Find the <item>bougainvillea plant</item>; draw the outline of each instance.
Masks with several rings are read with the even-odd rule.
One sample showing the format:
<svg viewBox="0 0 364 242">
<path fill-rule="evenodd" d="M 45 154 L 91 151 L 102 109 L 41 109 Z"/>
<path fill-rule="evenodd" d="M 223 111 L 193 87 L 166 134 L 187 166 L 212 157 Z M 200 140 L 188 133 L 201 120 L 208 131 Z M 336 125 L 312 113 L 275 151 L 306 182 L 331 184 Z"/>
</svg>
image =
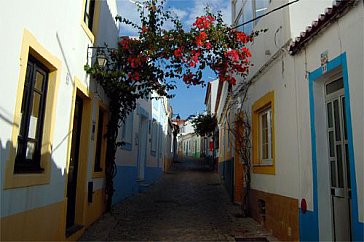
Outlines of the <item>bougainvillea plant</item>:
<svg viewBox="0 0 364 242">
<path fill-rule="evenodd" d="M 119 127 L 126 117 L 136 106 L 137 99 L 148 98 L 153 91 L 160 95 L 170 97 L 169 91 L 175 88 L 175 81 L 181 80 L 188 85 L 204 85 L 202 78 L 202 71 L 207 67 L 215 71 L 220 81 L 235 85 L 238 77 L 245 77 L 249 71 L 251 54 L 246 45 L 253 40 L 258 33 L 254 33 L 249 36 L 230 27 L 223 22 L 221 13 L 214 14 L 207 9 L 204 16 L 197 17 L 190 29 L 186 30 L 176 15 L 169 11 L 164 10 L 164 1 L 148 0 L 143 2 L 143 7 L 138 6 L 141 22 L 141 26 L 117 15 L 116 20 L 133 27 L 138 30 L 139 36 L 135 38 L 127 37 L 121 37 L 117 49 L 107 48 L 100 49 L 107 58 L 107 65 L 103 67 L 97 65 L 91 66 L 86 65 L 85 70 L 102 86 L 110 101 L 109 105 L 110 115 L 107 135 L 106 180 L 106 191 L 108 198 L 108 209 L 110 209 L 113 192 L 113 178 L 116 172 L 115 165 L 115 155 L 118 145 L 117 138 Z M 165 27 L 169 22 L 169 28 Z"/>
</svg>

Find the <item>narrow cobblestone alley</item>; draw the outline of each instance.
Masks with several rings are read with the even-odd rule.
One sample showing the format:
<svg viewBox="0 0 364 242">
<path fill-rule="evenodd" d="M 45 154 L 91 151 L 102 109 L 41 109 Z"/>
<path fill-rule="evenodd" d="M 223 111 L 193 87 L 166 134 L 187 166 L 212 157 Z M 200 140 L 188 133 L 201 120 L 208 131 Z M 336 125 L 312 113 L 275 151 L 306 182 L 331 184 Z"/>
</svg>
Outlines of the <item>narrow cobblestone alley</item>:
<svg viewBox="0 0 364 242">
<path fill-rule="evenodd" d="M 94 240 L 111 241 L 119 240 L 156 241 L 173 241 L 177 240 L 190 241 L 212 240 L 219 241 L 234 241 L 234 239 L 259 237 L 274 240 L 260 225 L 250 218 L 242 218 L 238 216 L 240 209 L 229 201 L 227 194 L 216 173 L 211 172 L 203 166 L 199 160 L 190 160 L 175 164 L 173 169 L 165 175 L 146 192 L 136 195 L 113 207 L 113 214 L 107 213 L 86 231 L 81 240 L 86 241 Z"/>
</svg>

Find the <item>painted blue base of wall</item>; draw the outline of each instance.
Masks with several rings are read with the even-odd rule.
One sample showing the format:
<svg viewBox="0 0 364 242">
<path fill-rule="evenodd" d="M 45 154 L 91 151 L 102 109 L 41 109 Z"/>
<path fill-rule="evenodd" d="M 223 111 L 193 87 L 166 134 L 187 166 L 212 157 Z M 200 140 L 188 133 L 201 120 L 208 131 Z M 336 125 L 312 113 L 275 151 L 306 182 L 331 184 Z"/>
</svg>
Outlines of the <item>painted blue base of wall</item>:
<svg viewBox="0 0 364 242">
<path fill-rule="evenodd" d="M 300 208 L 299 211 L 299 225 L 300 241 L 319 241 L 319 234 L 317 220 L 316 215 L 314 212 L 310 211 L 307 210 L 304 215 L 301 210 Z"/>
<path fill-rule="evenodd" d="M 135 193 L 137 193 L 139 189 L 139 185 L 136 180 L 137 180 L 137 168 L 133 166 L 117 166 L 117 173 L 115 178 L 114 179 L 114 188 L 115 190 L 112 203 L 115 204 L 121 202 L 121 201 Z"/>
<path fill-rule="evenodd" d="M 145 173 L 144 182 L 150 184 L 154 183 L 155 182 L 161 177 L 163 173 L 162 168 L 154 167 L 146 167 L 145 169 Z"/>
<path fill-rule="evenodd" d="M 359 222 L 358 218 L 355 219 L 357 220 L 353 222 L 352 227 L 352 240 L 355 241 L 364 241 L 364 223 Z"/>
<path fill-rule="evenodd" d="M 316 216 L 314 212 L 310 211 L 306 211 L 305 215 L 301 211 L 301 209 L 299 209 L 299 225 L 300 237 L 300 241 L 319 241 L 318 220 L 315 216 Z M 364 241 L 364 224 L 358 221 L 354 221 L 352 225 L 352 240 L 355 241 Z"/>
<path fill-rule="evenodd" d="M 221 162 L 219 162 L 218 170 L 219 174 L 222 179 L 224 183 L 224 185 L 229 194 L 230 199 L 233 200 L 233 190 L 234 166 L 234 160 L 232 159 Z"/>
<path fill-rule="evenodd" d="M 132 195 L 141 192 L 140 184 L 137 180 L 137 166 L 117 166 L 117 174 L 114 180 L 114 188 L 115 190 L 112 203 L 115 204 L 120 202 L 128 197 L 132 196 Z M 144 180 L 143 183 L 151 184 L 155 182 L 160 178 L 163 173 L 162 168 L 150 167 L 146 167 L 145 170 Z"/>
</svg>

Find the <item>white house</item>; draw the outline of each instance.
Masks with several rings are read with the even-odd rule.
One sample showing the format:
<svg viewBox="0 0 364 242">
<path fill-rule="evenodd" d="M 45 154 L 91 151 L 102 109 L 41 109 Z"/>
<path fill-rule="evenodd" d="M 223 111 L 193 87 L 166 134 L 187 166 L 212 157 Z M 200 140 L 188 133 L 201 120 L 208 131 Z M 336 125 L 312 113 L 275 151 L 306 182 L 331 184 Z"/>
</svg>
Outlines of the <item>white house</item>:
<svg viewBox="0 0 364 242">
<path fill-rule="evenodd" d="M 219 80 L 217 79 L 218 80 L 210 81 L 208 84 L 205 97 L 205 101 L 204 101 L 206 108 L 206 112 L 212 115 L 215 115 L 216 111 L 216 101 L 218 92 Z M 212 136 L 207 138 L 202 146 L 203 149 L 206 155 L 212 157 L 214 150 L 214 146 L 213 144 L 214 140 Z"/>
<path fill-rule="evenodd" d="M 250 71 L 248 79 L 253 81 L 244 108 L 251 116 L 252 136 L 252 154 L 251 187 L 249 194 L 249 204 L 252 216 L 266 226 L 278 238 L 284 240 L 363 240 L 363 223 L 364 219 L 363 202 L 363 125 L 364 121 L 363 98 L 363 2 L 351 0 L 345 1 L 316 1 L 302 0 L 298 2 L 288 1 L 258 1 L 232 0 L 233 24 L 238 25 L 266 13 L 270 14 L 238 28 L 248 33 L 253 30 L 268 29 L 267 32 L 258 36 L 250 47 L 254 66 Z"/>
<path fill-rule="evenodd" d="M 172 157 L 171 138 L 171 133 L 169 125 L 169 120 L 171 116 L 167 97 L 161 97 L 154 93 L 150 99 L 144 99 L 138 100 L 136 109 L 130 113 L 124 124 L 120 127 L 118 140 L 124 143 L 118 150 L 116 154 L 116 161 L 117 173 L 114 179 L 115 191 L 113 203 L 118 202 L 135 193 L 143 191 L 152 183 L 156 181 L 162 175 L 165 168 L 171 161 Z"/>
<path fill-rule="evenodd" d="M 93 62 L 92 51 L 87 48 L 107 43 L 111 47 L 116 46 L 119 32 L 118 26 L 114 19 L 117 13 L 116 2 L 112 0 L 102 1 L 85 0 L 81 1 L 57 1 L 51 0 L 29 1 L 19 1 L 1 1 L 0 6 L 0 28 L 3 34 L 1 41 L 1 52 L 3 56 L 1 60 L 2 74 L 0 81 L 0 126 L 1 168 L 0 173 L 1 213 L 1 240 L 77 240 L 87 226 L 94 222 L 103 212 L 105 207 L 104 170 L 105 141 L 102 137 L 106 130 L 108 100 L 101 90 L 97 91 L 95 84 L 84 71 L 84 64 Z"/>
<path fill-rule="evenodd" d="M 178 154 L 179 158 L 187 157 L 192 158 L 192 157 L 196 158 L 200 158 L 201 156 L 201 148 L 202 138 L 196 134 L 192 125 L 192 121 L 195 116 L 190 116 L 190 117 L 186 119 L 180 127 L 179 129 L 180 129 L 179 133 L 177 137 L 178 149 Z"/>
</svg>

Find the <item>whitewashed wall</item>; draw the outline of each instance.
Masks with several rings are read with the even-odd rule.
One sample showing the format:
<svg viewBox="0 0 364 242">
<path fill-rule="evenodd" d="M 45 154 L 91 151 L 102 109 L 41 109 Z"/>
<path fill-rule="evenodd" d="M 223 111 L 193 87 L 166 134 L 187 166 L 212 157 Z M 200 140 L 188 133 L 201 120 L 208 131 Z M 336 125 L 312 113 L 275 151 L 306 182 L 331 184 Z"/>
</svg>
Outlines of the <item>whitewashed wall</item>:
<svg viewBox="0 0 364 242">
<path fill-rule="evenodd" d="M 320 54 L 327 50 L 329 55 L 329 61 L 345 52 L 347 57 L 347 62 L 349 85 L 350 100 L 355 162 L 356 182 L 358 191 L 359 221 L 364 222 L 364 206 L 364 193 L 363 188 L 364 180 L 363 176 L 364 172 L 364 149 L 364 137 L 364 108 L 363 110 L 364 101 L 363 76 L 364 78 L 363 68 L 364 64 L 363 59 L 363 38 L 364 34 L 363 3 L 359 0 L 359 4 L 347 14 L 331 25 L 319 34 L 306 48 L 306 52 L 302 51 L 296 55 L 295 60 L 296 78 L 297 87 L 300 91 L 298 111 L 300 126 L 299 134 L 300 138 L 301 154 L 304 157 L 300 160 L 301 174 L 300 189 L 302 197 L 312 197 L 312 189 L 308 189 L 312 184 L 311 143 L 311 134 L 308 132 L 310 119 L 309 115 L 308 88 L 308 82 L 305 78 L 305 71 L 311 72 L 321 66 Z M 324 212 L 319 216 L 323 218 L 329 217 L 330 209 L 324 209 L 324 204 L 329 204 L 329 195 L 327 194 L 326 201 L 322 201 L 323 197 L 320 198 L 322 205 L 321 207 Z M 316 130 L 326 129 L 322 123 L 321 126 L 316 127 Z M 307 62 L 307 68 L 305 68 L 305 62 Z M 312 207 L 312 199 L 309 206 Z M 320 180 L 325 181 L 321 176 Z M 308 178 L 306 174 L 310 174 Z M 318 188 L 323 190 L 325 188 Z"/>
<path fill-rule="evenodd" d="M 70 0 L 60 1 L 53 0 L 25 1 L 0 1 L 0 27 L 3 38 L 0 40 L 2 57 L 0 61 L 2 72 L 0 80 L 0 111 L 1 115 L 0 122 L 0 137 L 2 149 L 7 146 L 11 136 L 19 74 L 19 57 L 22 43 L 23 31 L 25 29 L 32 33 L 40 44 L 52 54 L 62 61 L 61 76 L 56 107 L 56 117 L 54 127 L 52 162 L 50 178 L 50 184 L 5 190 L 1 190 L 1 216 L 6 216 L 31 209 L 62 201 L 64 197 L 66 160 L 68 160 L 67 154 L 68 134 L 71 115 L 73 86 L 73 78 L 77 77 L 85 86 L 89 87 L 89 79 L 86 75 L 83 67 L 86 62 L 87 47 L 92 44 L 81 26 L 84 8 L 83 1 L 74 1 Z M 1 154 L 1 185 L 4 181 L 5 162 L 8 158 L 9 149 L 5 149 Z M 114 29 L 107 32 L 104 36 L 115 34 Z M 93 146 L 89 152 L 93 155 Z M 111 39 L 105 38 L 105 42 Z"/>
</svg>

